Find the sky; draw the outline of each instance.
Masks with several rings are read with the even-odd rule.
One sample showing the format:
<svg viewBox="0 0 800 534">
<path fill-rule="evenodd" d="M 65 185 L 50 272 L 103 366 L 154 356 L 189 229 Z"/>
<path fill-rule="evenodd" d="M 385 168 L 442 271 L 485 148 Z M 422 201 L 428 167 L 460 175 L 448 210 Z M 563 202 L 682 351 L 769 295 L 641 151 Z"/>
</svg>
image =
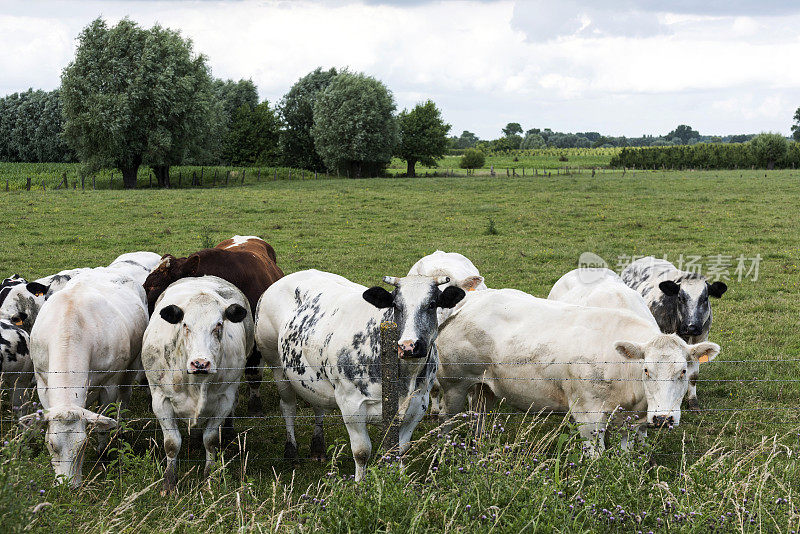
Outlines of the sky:
<svg viewBox="0 0 800 534">
<path fill-rule="evenodd" d="M 399 110 L 432 98 L 456 135 L 468 129 L 482 138 L 497 138 L 506 122 L 518 122 L 525 128 L 546 128 L 568 132 L 595 131 L 610 135 L 666 134 L 679 124 L 689 124 L 706 136 L 774 131 L 788 135 L 793 115 L 800 103 L 800 1 L 601 0 L 387 1 L 373 0 L 285 1 L 138 0 L 132 1 L 0 0 L 0 96 L 32 87 L 50 90 L 59 86 L 62 69 L 73 59 L 79 31 L 98 15 L 112 24 L 126 16 L 146 27 L 159 23 L 192 38 L 195 52 L 207 55 L 214 77 L 253 80 L 262 98 L 276 104 L 298 78 L 317 67 L 345 67 L 377 77 L 392 90 Z"/>
</svg>

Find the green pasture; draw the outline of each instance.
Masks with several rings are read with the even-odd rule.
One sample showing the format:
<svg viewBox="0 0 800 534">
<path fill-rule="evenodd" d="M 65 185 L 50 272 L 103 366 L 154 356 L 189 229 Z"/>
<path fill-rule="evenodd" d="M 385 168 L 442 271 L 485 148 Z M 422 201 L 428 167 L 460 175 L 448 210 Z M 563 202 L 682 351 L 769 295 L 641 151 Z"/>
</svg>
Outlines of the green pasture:
<svg viewBox="0 0 800 534">
<path fill-rule="evenodd" d="M 328 417 L 327 438 L 334 461 L 323 465 L 306 460 L 294 466 L 282 461 L 284 434 L 274 384 L 264 383 L 265 419 L 238 419 L 239 439 L 225 450 L 224 465 L 205 483 L 198 473 L 203 445 L 184 440 L 178 495 L 162 498 L 159 494 L 163 453 L 160 432 L 141 391 L 137 391 L 126 429 L 113 442 L 114 450 L 102 460 L 89 450 L 84 466 L 85 487 L 77 491 L 54 486 L 47 450 L 35 429 L 22 433 L 13 426 L 7 405 L 2 407 L 5 445 L 0 448 L 0 520 L 7 530 L 218 532 L 242 531 L 409 532 L 791 532 L 800 528 L 800 400 L 800 229 L 800 171 L 636 172 L 618 173 L 507 177 L 247 181 L 245 187 L 171 190 L 1 190 L 0 274 L 35 278 L 70 267 L 104 265 L 123 252 L 142 250 L 183 255 L 236 234 L 256 234 L 273 244 L 285 273 L 312 268 L 338 273 L 364 285 L 376 285 L 384 275 L 403 276 L 417 259 L 435 250 L 459 251 L 476 263 L 490 288 L 512 287 L 543 297 L 562 274 L 576 267 L 581 252 L 595 252 L 613 267 L 632 256 L 701 257 L 702 265 L 728 260 L 729 292 L 715 302 L 711 339 L 724 348 L 715 362 L 702 365 L 698 393 L 704 412 L 684 412 L 681 427 L 651 434 L 646 445 L 628 455 L 613 447 L 597 461 L 582 457 L 575 430 L 559 417 L 508 415 L 504 405 L 477 436 L 470 418 L 448 439 L 437 435 L 435 421 L 420 424 L 406 467 L 374 460 L 363 484 L 352 483 L 353 463 L 346 434 L 336 413 Z M 298 424 L 300 456 L 307 455 L 311 435 L 310 410 L 303 406 Z M 739 280 L 735 270 L 738 258 L 759 259 L 757 280 L 752 272 Z M 1 164 L 0 179 L 11 174 L 12 166 Z M 376 450 L 379 428 L 372 433 Z"/>
</svg>

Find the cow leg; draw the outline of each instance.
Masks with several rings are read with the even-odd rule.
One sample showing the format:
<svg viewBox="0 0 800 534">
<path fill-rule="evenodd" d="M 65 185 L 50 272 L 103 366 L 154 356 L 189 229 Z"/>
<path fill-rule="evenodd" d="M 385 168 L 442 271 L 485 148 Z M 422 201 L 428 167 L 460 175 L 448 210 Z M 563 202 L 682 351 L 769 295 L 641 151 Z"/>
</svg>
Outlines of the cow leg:
<svg viewBox="0 0 800 534">
<path fill-rule="evenodd" d="M 428 395 L 424 395 L 420 393 L 416 393 L 411 397 L 402 422 L 399 429 L 399 437 L 398 441 L 399 449 L 399 455 L 404 455 L 409 448 L 412 436 L 414 430 L 425 415 L 425 410 L 428 399 Z"/>
<path fill-rule="evenodd" d="M 687 373 L 689 376 L 688 380 L 689 384 L 686 397 L 688 410 L 699 411 L 700 409 L 700 405 L 697 396 L 696 388 L 699 374 L 699 369 L 700 365 L 699 362 L 694 362 L 690 361 L 687 366 L 688 368 Z"/>
<path fill-rule="evenodd" d="M 227 415 L 223 414 L 209 419 L 203 433 L 203 442 L 206 454 L 206 459 L 204 471 L 204 476 L 207 477 L 210 475 L 216 457 L 216 453 L 220 445 L 222 430 L 222 425 Z"/>
<path fill-rule="evenodd" d="M 280 397 L 280 408 L 285 422 L 287 434 L 287 439 L 285 445 L 284 456 L 285 460 L 294 461 L 298 460 L 298 453 L 297 444 L 295 436 L 294 424 L 296 413 L 296 395 L 282 368 L 274 368 L 274 375 L 276 384 Z"/>
<path fill-rule="evenodd" d="M 442 398 L 443 402 L 442 411 L 439 412 L 440 422 L 444 424 L 444 428 L 445 434 L 451 430 L 453 425 L 452 418 L 463 412 L 466 402 L 467 393 L 473 384 L 471 383 L 455 383 L 443 389 L 443 394 Z"/>
<path fill-rule="evenodd" d="M 326 462 L 326 448 L 323 425 L 324 421 L 325 409 L 323 408 L 314 407 L 315 417 L 315 425 L 311 441 L 310 456 L 313 461 Z"/>
<path fill-rule="evenodd" d="M 645 442 L 647 435 L 646 425 L 635 425 L 631 426 L 625 425 L 622 435 L 620 446 L 623 451 L 628 452 L 633 449 L 634 444 L 642 445 Z"/>
<path fill-rule="evenodd" d="M 351 448 L 355 462 L 355 478 L 356 482 L 362 481 L 365 475 L 366 465 L 371 455 L 371 442 L 367 430 L 367 413 L 363 400 L 359 399 L 355 405 L 351 402 L 355 399 L 344 399 L 341 403 L 337 397 L 337 402 L 342 413 L 343 419 L 349 435 Z"/>
<path fill-rule="evenodd" d="M 263 371 L 260 366 L 262 358 L 258 349 L 254 346 L 252 351 L 246 362 L 244 374 L 249 386 L 248 415 L 253 416 L 263 416 L 263 407 L 260 394 L 260 386 L 263 380 Z"/>
<path fill-rule="evenodd" d="M 608 414 L 604 413 L 593 413 L 592 407 L 580 406 L 573 406 L 573 413 L 578 414 L 580 418 L 574 417 L 579 426 L 579 433 L 581 437 L 586 444 L 585 449 L 591 458 L 596 458 L 600 456 L 605 449 L 605 437 Z M 595 404 L 594 411 L 599 404 Z"/>
<path fill-rule="evenodd" d="M 163 435 L 166 458 L 166 468 L 164 474 L 163 483 L 162 496 L 170 493 L 175 490 L 177 482 L 177 459 L 181 446 L 181 436 L 172 406 L 168 399 L 160 391 L 156 390 L 155 392 L 151 391 L 153 410 L 159 420 Z"/>
<path fill-rule="evenodd" d="M 431 403 L 430 408 L 430 412 L 432 416 L 437 416 L 440 412 L 440 408 L 442 392 L 438 379 L 435 379 L 430 394 Z"/>
</svg>

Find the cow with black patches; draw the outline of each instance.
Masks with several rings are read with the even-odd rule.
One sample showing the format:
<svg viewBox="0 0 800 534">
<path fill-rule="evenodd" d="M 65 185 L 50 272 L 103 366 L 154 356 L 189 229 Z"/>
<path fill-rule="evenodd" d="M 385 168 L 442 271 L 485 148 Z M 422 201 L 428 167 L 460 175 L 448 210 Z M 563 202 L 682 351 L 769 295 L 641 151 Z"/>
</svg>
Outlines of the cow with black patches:
<svg viewBox="0 0 800 534">
<path fill-rule="evenodd" d="M 57 478 L 75 487 L 81 484 L 83 454 L 90 426 L 100 431 L 99 450 L 104 450 L 105 432 L 117 425 L 115 420 L 100 414 L 109 404 L 120 401 L 124 409 L 130 398 L 132 384 L 140 364 L 141 341 L 148 319 L 145 291 L 137 281 L 125 275 L 106 268 L 97 268 L 77 275 L 44 303 L 33 326 L 30 338 L 30 350 L 36 376 L 38 395 L 43 408 L 43 412 L 24 416 L 20 421 L 27 426 L 41 420 L 48 424 L 46 442 Z M 97 413 L 89 409 L 95 402 L 101 406 Z"/>
<path fill-rule="evenodd" d="M 69 281 L 80 273 L 88 271 L 87 267 L 64 271 L 30 282 L 16 275 L 4 280 L 0 286 L 0 320 L 7 320 L 22 328 L 30 334 L 40 309 L 47 299 L 66 286 Z"/>
<path fill-rule="evenodd" d="M 35 385 L 34 369 L 29 350 L 29 334 L 20 327 L 7 321 L 0 320 L 0 374 L 4 388 L 11 390 L 11 404 L 13 412 L 17 416 L 24 415 L 23 411 L 28 411 L 33 397 L 33 389 Z"/>
<path fill-rule="evenodd" d="M 189 428 L 202 428 L 206 455 L 205 474 L 209 473 L 219 447 L 223 422 L 235 406 L 237 389 L 248 355 L 252 351 L 254 326 L 248 301 L 244 294 L 232 284 L 215 276 L 180 279 L 169 286 L 159 297 L 143 339 L 142 362 L 147 376 L 152 398 L 152 406 L 162 428 L 167 459 L 163 482 L 164 493 L 174 490 L 177 482 L 177 457 L 181 447 L 180 423 L 185 422 Z"/>
<path fill-rule="evenodd" d="M 728 288 L 724 282 L 718 281 L 709 284 L 705 277 L 699 274 L 680 270 L 666 260 L 653 257 L 644 257 L 631 263 L 621 274 L 622 280 L 630 287 L 642 295 L 662 332 L 667 333 L 675 333 L 688 343 L 698 343 L 708 339 L 713 317 L 709 297 L 721 298 Z M 690 409 L 699 409 L 700 405 L 697 397 L 696 386 L 699 375 L 700 361 L 692 363 L 690 367 L 689 387 L 687 393 L 687 404 Z"/>
<path fill-rule="evenodd" d="M 322 420 L 326 410 L 339 407 L 347 428 L 356 465 L 356 480 L 362 480 L 372 448 L 366 424 L 380 422 L 382 415 L 380 361 L 380 323 L 391 319 L 398 325 L 399 339 L 397 347 L 400 363 L 398 388 L 400 392 L 400 453 L 405 452 L 409 446 L 412 432 L 424 415 L 438 365 L 438 355 L 435 343 L 438 332 L 437 309 L 454 307 L 464 296 L 464 290 L 454 287 L 438 288 L 449 280 L 417 276 L 401 278 L 385 277 L 384 281 L 396 288 L 391 293 L 380 287 L 367 288 L 334 274 L 311 270 L 291 274 L 274 283 L 264 294 L 258 304 L 256 326 L 256 344 L 273 370 L 281 398 L 281 409 L 287 425 L 286 457 L 297 458 L 297 445 L 294 433 L 296 397 L 300 396 L 314 407 L 317 423 L 312 441 L 312 456 L 324 457 Z"/>
</svg>

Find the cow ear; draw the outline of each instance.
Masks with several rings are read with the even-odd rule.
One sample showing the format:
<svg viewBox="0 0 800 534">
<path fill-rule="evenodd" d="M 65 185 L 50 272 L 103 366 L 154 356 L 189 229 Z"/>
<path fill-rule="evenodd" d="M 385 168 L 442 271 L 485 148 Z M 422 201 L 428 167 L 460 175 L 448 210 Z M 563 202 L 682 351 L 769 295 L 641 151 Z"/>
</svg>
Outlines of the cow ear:
<svg viewBox="0 0 800 534">
<path fill-rule="evenodd" d="M 117 426 L 117 421 L 109 417 L 101 415 L 86 409 L 83 409 L 81 414 L 86 420 L 88 424 L 93 426 L 100 431 L 109 431 Z"/>
<path fill-rule="evenodd" d="M 31 428 L 36 426 L 40 423 L 48 421 L 45 414 L 32 413 L 19 418 L 18 422 L 22 427 L 26 428 Z"/>
<path fill-rule="evenodd" d="M 644 359 L 644 350 L 642 345 L 637 343 L 625 341 L 618 341 L 614 344 L 614 348 L 624 357 L 631 360 Z"/>
<path fill-rule="evenodd" d="M 43 296 L 47 294 L 49 287 L 37 282 L 31 282 L 26 285 L 26 289 L 31 293 L 38 297 L 39 296 Z"/>
<path fill-rule="evenodd" d="M 175 259 L 176 258 L 172 255 L 170 254 L 166 254 L 162 256 L 160 263 L 158 267 L 162 266 L 166 269 L 169 269 L 172 263 Z"/>
<path fill-rule="evenodd" d="M 690 345 L 689 349 L 689 359 L 698 361 L 700 363 L 706 363 L 712 360 L 720 353 L 721 349 L 719 345 L 711 342 L 702 342 L 694 345 Z"/>
<path fill-rule="evenodd" d="M 717 298 L 721 298 L 723 294 L 727 291 L 727 286 L 724 282 L 716 281 L 709 285 L 708 286 L 708 294 L 713 297 Z"/>
<path fill-rule="evenodd" d="M 437 306 L 441 308 L 452 308 L 462 300 L 466 295 L 464 290 L 458 287 L 448 286 L 438 297 L 437 302 Z"/>
<path fill-rule="evenodd" d="M 179 307 L 175 305 L 170 305 L 161 309 L 160 312 L 161 317 L 166 321 L 172 324 L 176 324 L 180 322 L 183 318 L 184 314 L 183 310 Z"/>
<path fill-rule="evenodd" d="M 198 271 L 199 267 L 200 259 L 200 255 L 195 254 L 187 258 L 186 258 L 181 268 L 181 271 L 184 276 L 195 276 Z"/>
<path fill-rule="evenodd" d="M 392 307 L 394 303 L 394 296 L 384 288 L 377 286 L 366 289 L 362 295 L 365 301 L 380 309 Z"/>
<path fill-rule="evenodd" d="M 665 295 L 669 296 L 673 296 L 677 295 L 680 291 L 680 285 L 674 281 L 668 280 L 667 281 L 663 281 L 659 284 L 659 288 Z"/>
<path fill-rule="evenodd" d="M 234 303 L 227 307 L 224 314 L 226 319 L 234 323 L 238 323 L 243 321 L 247 315 L 247 310 L 242 306 L 238 304 Z"/>
<path fill-rule="evenodd" d="M 458 286 L 465 291 L 475 291 L 484 281 L 484 277 L 475 275 L 477 276 L 471 276 L 462 281 Z"/>
</svg>

